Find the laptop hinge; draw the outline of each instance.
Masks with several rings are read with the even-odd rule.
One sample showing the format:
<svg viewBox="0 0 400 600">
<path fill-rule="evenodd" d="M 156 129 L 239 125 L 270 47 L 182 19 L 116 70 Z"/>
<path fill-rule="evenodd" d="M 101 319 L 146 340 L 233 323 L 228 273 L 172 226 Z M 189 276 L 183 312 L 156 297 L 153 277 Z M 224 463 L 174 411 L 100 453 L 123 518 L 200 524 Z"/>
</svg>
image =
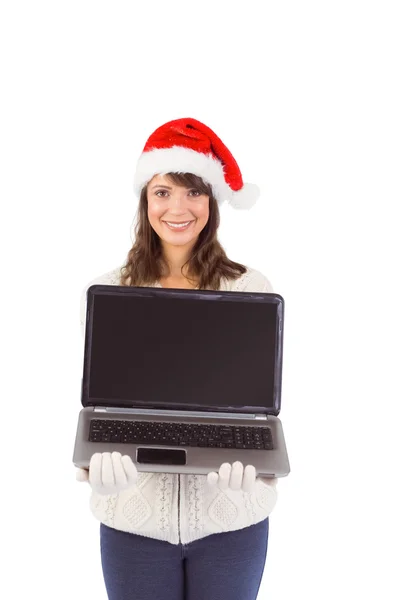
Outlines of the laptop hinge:
<svg viewBox="0 0 400 600">
<path fill-rule="evenodd" d="M 123 407 L 102 407 L 94 406 L 94 412 L 109 413 L 119 414 L 117 413 L 144 415 L 153 415 L 157 416 L 161 415 L 170 416 L 206 418 L 235 419 L 267 420 L 268 416 L 265 414 L 241 413 L 216 412 L 196 411 L 163 410 L 151 409 L 121 408 Z"/>
</svg>

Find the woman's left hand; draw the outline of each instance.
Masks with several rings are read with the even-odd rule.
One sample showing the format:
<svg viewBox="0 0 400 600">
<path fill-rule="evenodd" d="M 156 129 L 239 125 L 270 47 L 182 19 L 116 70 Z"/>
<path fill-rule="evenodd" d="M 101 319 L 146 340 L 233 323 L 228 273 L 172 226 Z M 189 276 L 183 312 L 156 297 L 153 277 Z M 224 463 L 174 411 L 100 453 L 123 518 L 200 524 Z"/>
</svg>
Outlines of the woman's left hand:
<svg viewBox="0 0 400 600">
<path fill-rule="evenodd" d="M 209 486 L 214 487 L 218 486 L 222 490 L 230 489 L 236 491 L 252 492 L 254 488 L 256 480 L 256 471 L 254 466 L 248 464 L 245 469 L 240 461 L 238 461 L 232 464 L 228 463 L 222 464 L 219 470 L 219 473 L 213 472 L 208 473 L 207 480 Z"/>
</svg>

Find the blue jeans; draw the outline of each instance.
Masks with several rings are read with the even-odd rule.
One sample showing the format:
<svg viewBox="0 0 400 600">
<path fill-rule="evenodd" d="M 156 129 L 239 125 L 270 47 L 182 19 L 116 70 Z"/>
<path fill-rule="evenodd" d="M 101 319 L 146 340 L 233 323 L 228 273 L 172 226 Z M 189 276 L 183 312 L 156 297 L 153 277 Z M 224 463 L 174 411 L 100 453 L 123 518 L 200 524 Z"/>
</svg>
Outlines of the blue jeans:
<svg viewBox="0 0 400 600">
<path fill-rule="evenodd" d="M 259 523 L 240 530 L 211 535 L 185 545 L 175 544 L 117 530 L 100 524 L 101 558 L 104 578 L 109 600 L 256 600 L 264 569 L 267 551 L 269 527 L 269 518 Z"/>
</svg>

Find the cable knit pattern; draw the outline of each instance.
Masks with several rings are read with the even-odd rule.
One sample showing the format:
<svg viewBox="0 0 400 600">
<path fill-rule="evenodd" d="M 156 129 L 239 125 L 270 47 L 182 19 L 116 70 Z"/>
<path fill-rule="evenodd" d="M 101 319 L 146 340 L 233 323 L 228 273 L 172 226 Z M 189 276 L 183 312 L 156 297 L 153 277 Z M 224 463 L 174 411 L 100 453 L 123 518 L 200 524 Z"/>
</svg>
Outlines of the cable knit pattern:
<svg viewBox="0 0 400 600">
<path fill-rule="evenodd" d="M 256 512 L 252 502 L 253 494 L 245 493 L 243 494 L 245 507 L 247 511 L 249 522 L 250 523 L 254 523 L 256 520 Z"/>
<path fill-rule="evenodd" d="M 168 532 L 170 527 L 170 509 L 172 494 L 172 474 L 160 474 L 158 479 L 157 492 L 157 521 L 158 529 L 162 532 Z"/>
<path fill-rule="evenodd" d="M 201 491 L 202 485 L 202 477 L 195 475 L 187 475 L 188 488 L 189 520 L 189 528 L 192 534 L 199 534 L 202 529 L 202 495 Z"/>
<path fill-rule="evenodd" d="M 216 499 L 211 504 L 208 510 L 208 515 L 214 522 L 220 526 L 223 531 L 229 531 L 237 519 L 238 513 L 238 509 L 225 493 L 220 492 Z"/>
<path fill-rule="evenodd" d="M 115 509 L 117 501 L 118 495 L 110 495 L 102 496 L 93 492 L 92 494 L 90 503 L 93 514 L 102 522 L 106 525 L 113 527 L 114 525 L 114 519 Z"/>
<path fill-rule="evenodd" d="M 129 525 L 131 530 L 140 529 L 143 525 L 150 517 L 152 513 L 152 509 L 144 496 L 137 487 L 136 487 L 129 500 L 122 506 L 122 512 Z"/>
<path fill-rule="evenodd" d="M 142 472 L 138 474 L 138 478 L 133 490 L 129 491 L 129 495 L 127 498 L 121 493 L 119 497 L 121 504 L 122 513 L 128 524 L 130 530 L 139 530 L 149 519 L 153 513 L 153 510 L 141 490 L 141 489 L 146 487 L 147 482 L 154 477 L 154 474 Z"/>
<path fill-rule="evenodd" d="M 134 487 L 112 496 L 101 496 L 92 492 L 90 504 L 93 515 L 104 524 L 117 529 L 176 544 L 181 543 L 185 544 L 222 531 L 238 530 L 266 519 L 274 508 L 277 500 L 277 489 L 263 478 L 257 478 L 255 489 L 250 495 L 240 491 L 212 489 L 208 486 L 205 475 L 183 475 L 141 472 Z M 272 292 L 272 287 L 268 279 L 261 273 L 255 270 L 249 270 L 235 281 L 222 280 L 220 289 L 228 291 Z M 89 286 L 95 284 L 120 285 L 120 267 L 109 272 L 89 282 L 82 292 L 80 307 L 81 317 L 81 330 L 84 335 L 86 312 L 86 291 Z"/>
<path fill-rule="evenodd" d="M 145 487 L 149 479 L 153 478 L 157 475 L 153 473 L 139 472 L 136 484 L 139 489 Z"/>
</svg>

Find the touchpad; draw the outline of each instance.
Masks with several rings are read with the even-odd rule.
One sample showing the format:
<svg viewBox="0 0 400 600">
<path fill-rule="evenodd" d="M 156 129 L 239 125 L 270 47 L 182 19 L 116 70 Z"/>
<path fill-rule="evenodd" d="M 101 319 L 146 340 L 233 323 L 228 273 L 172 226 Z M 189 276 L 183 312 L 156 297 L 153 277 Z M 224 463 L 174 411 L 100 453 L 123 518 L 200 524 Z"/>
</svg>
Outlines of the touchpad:
<svg viewBox="0 0 400 600">
<path fill-rule="evenodd" d="M 165 449 L 143 448 L 137 448 L 137 463 L 154 464 L 177 465 L 186 465 L 186 451 L 182 449 L 177 450 Z"/>
</svg>

